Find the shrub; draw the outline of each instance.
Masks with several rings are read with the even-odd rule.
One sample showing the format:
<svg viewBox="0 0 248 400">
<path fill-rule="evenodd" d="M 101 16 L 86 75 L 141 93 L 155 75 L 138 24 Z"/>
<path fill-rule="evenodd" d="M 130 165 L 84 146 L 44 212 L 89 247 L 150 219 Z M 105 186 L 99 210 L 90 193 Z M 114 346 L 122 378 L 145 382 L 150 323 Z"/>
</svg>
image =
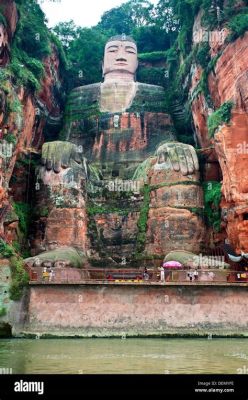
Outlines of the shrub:
<svg viewBox="0 0 248 400">
<path fill-rule="evenodd" d="M 16 213 L 19 218 L 19 225 L 22 232 L 25 236 L 27 236 L 29 223 L 30 221 L 30 207 L 28 204 L 19 202 L 18 203 L 14 203 L 14 209 Z"/>
<path fill-rule="evenodd" d="M 237 39 L 238 37 L 243 36 L 248 29 L 248 15 L 247 13 L 245 14 L 239 14 L 232 18 L 228 25 L 228 26 L 231 30 L 231 32 L 227 39 L 227 41 L 233 41 Z"/>
<path fill-rule="evenodd" d="M 7 313 L 6 308 L 5 307 L 1 307 L 0 310 L 0 317 L 4 317 Z"/>
<path fill-rule="evenodd" d="M 221 194 L 221 183 L 213 181 L 205 182 L 203 184 L 204 197 L 204 201 L 205 209 L 204 210 L 208 225 L 213 226 L 214 230 L 218 232 L 220 230 L 221 220 L 221 212 L 220 208 Z"/>
<path fill-rule="evenodd" d="M 150 197 L 150 193 L 151 189 L 149 185 L 145 184 L 143 188 L 143 196 L 144 194 L 143 204 L 141 208 L 140 213 L 139 219 L 137 223 L 138 231 L 137 240 L 137 244 L 136 253 L 141 253 L 144 249 L 146 239 L 146 235 L 147 223 L 149 211 Z"/>
<path fill-rule="evenodd" d="M 223 102 L 222 106 L 208 117 L 208 129 L 209 137 L 213 137 L 218 127 L 224 123 L 229 123 L 231 118 L 231 111 L 233 106 L 233 102 L 229 101 L 224 103 Z"/>
<path fill-rule="evenodd" d="M 11 246 L 7 244 L 1 239 L 0 240 L 0 256 L 4 258 L 4 257 L 9 258 L 13 256 L 14 254 L 14 250 Z"/>
<path fill-rule="evenodd" d="M 137 76 L 137 80 L 144 83 L 164 86 L 166 82 L 165 73 L 165 68 L 155 67 L 151 67 L 149 68 L 140 68 L 138 71 Z"/>
<path fill-rule="evenodd" d="M 24 268 L 24 264 L 22 259 L 17 257 L 12 257 L 11 260 L 11 268 L 12 282 L 9 291 L 11 300 L 16 301 L 20 300 L 21 296 L 22 296 L 24 287 L 28 286 L 29 278 L 28 273 L 26 272 Z"/>
<path fill-rule="evenodd" d="M 153 62 L 166 60 L 167 52 L 165 51 L 155 51 L 157 52 L 143 53 L 139 54 L 138 57 L 140 61 L 142 61 Z"/>
<path fill-rule="evenodd" d="M 3 138 L 9 143 L 13 143 L 15 145 L 17 141 L 17 139 L 15 135 L 11 133 L 9 133 Z"/>
<path fill-rule="evenodd" d="M 199 46 L 195 56 L 196 62 L 201 65 L 203 69 L 207 68 L 208 65 L 211 59 L 210 56 L 210 52 L 209 54 L 210 47 L 208 43 L 204 43 L 206 44 Z"/>
</svg>

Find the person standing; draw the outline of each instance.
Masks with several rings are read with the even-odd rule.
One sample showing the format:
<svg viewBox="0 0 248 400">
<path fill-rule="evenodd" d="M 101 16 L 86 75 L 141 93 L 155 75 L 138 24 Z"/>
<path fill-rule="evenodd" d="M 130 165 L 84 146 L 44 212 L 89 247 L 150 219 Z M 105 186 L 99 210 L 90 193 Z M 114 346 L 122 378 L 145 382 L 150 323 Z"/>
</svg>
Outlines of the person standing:
<svg viewBox="0 0 248 400">
<path fill-rule="evenodd" d="M 164 269 L 162 266 L 158 268 L 160 272 L 160 281 L 163 282 L 165 281 L 165 274 Z"/>
<path fill-rule="evenodd" d="M 194 275 L 194 280 L 198 280 L 199 273 L 198 272 L 196 268 L 193 275 Z"/>
</svg>

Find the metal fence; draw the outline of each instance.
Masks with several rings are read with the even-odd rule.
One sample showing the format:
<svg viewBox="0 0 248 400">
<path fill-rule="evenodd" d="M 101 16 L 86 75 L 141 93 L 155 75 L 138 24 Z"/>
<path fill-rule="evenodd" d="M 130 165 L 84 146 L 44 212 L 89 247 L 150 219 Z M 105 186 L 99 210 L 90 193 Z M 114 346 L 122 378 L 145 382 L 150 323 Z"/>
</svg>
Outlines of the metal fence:
<svg viewBox="0 0 248 400">
<path fill-rule="evenodd" d="M 30 268 L 29 271 L 30 281 L 40 283 L 55 283 L 59 284 L 68 283 L 93 282 L 104 283 L 126 283 L 130 282 L 137 283 L 176 282 L 181 283 L 194 283 L 194 284 L 206 282 L 231 283 L 243 283 L 248 282 L 248 271 L 239 271 L 216 269 L 199 269 L 195 270 L 189 269 L 167 270 L 161 273 L 157 268 L 149 269 L 145 272 L 144 269 L 84 269 L 62 268 L 54 269 L 53 275 L 48 272 L 44 273 L 42 268 L 37 268 Z"/>
</svg>

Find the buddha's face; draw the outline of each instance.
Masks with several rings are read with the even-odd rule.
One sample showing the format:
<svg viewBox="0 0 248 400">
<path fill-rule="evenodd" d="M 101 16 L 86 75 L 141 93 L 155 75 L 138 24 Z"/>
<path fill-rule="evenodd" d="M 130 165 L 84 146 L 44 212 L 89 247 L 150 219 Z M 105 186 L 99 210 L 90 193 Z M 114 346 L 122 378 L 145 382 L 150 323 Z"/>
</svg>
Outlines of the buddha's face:
<svg viewBox="0 0 248 400">
<path fill-rule="evenodd" d="M 104 76 L 109 73 L 114 71 L 125 72 L 134 75 L 138 67 L 137 48 L 134 42 L 128 41 L 114 40 L 116 41 L 111 41 L 106 44 L 105 49 L 103 67 L 103 74 Z"/>
</svg>

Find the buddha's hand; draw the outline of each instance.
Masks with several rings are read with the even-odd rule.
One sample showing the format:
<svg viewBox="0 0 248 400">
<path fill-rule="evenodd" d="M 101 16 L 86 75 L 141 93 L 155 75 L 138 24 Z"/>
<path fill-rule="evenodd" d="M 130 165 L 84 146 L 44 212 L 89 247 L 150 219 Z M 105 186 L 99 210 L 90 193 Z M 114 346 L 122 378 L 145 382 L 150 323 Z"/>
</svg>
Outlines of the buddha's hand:
<svg viewBox="0 0 248 400">
<path fill-rule="evenodd" d="M 157 162 L 156 167 L 159 169 L 168 169 L 173 170 L 177 172 L 181 172 L 184 176 L 193 174 L 199 170 L 199 164 L 197 155 L 195 150 L 193 146 L 186 144 L 178 142 L 167 142 L 169 143 L 162 144 L 157 150 L 156 154 L 157 158 Z"/>
<path fill-rule="evenodd" d="M 69 142 L 55 141 L 53 142 L 49 142 L 44 144 L 42 148 L 42 156 L 41 163 L 48 171 L 52 170 L 56 173 L 60 173 L 62 169 L 73 168 L 83 168 L 87 174 L 87 161 L 85 157 L 83 157 L 83 153 L 82 146 L 78 146 Z"/>
</svg>

